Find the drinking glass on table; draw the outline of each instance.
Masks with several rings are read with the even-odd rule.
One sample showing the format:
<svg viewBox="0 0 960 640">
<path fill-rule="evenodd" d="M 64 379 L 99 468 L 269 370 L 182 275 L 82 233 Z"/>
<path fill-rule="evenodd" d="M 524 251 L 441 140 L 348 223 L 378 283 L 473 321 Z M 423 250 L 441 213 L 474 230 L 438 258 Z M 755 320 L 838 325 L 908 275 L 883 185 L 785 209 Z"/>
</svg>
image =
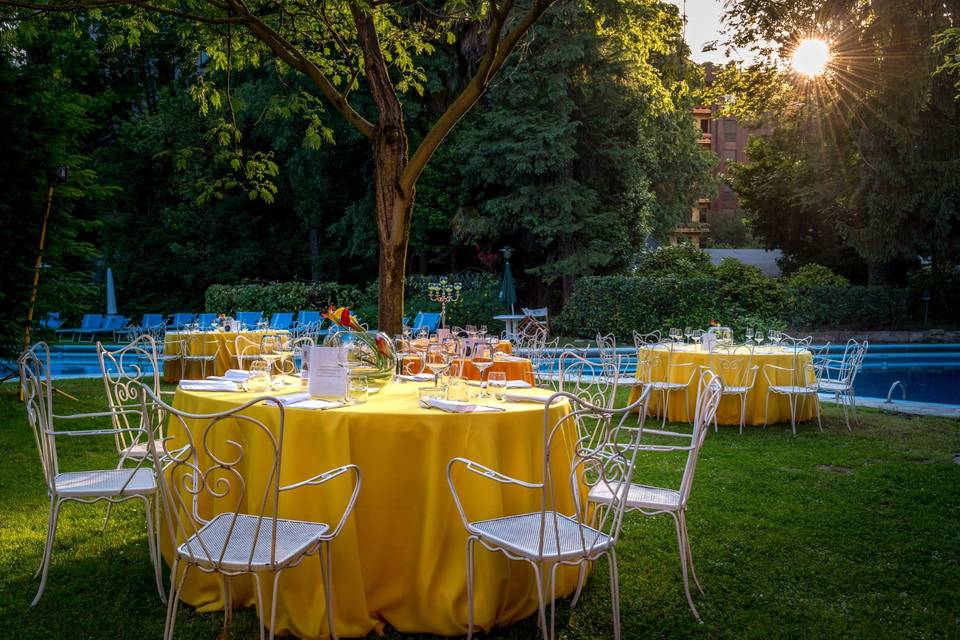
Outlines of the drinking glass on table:
<svg viewBox="0 0 960 640">
<path fill-rule="evenodd" d="M 749 327 L 745 329 L 746 340 L 746 344 L 750 344 L 753 343 L 754 333 L 754 329 Z"/>
<path fill-rule="evenodd" d="M 348 380 L 348 391 L 351 404 L 362 404 L 368 402 L 369 394 L 368 380 L 366 376 L 358 376 Z"/>
<path fill-rule="evenodd" d="M 762 344 L 765 339 L 765 335 L 763 329 L 757 329 L 755 333 L 754 339 L 758 346 L 762 345 Z"/>
<path fill-rule="evenodd" d="M 428 348 L 425 366 L 434 374 L 435 380 L 435 388 L 439 388 L 439 376 L 448 369 L 450 365 L 450 361 L 446 350 L 442 344 L 436 343 L 431 343 Z"/>
<path fill-rule="evenodd" d="M 476 347 L 472 361 L 473 366 L 479 370 L 480 374 L 480 386 L 481 388 L 480 397 L 489 397 L 484 380 L 484 371 L 491 367 L 494 363 L 493 358 L 493 352 L 489 345 L 481 343 Z"/>
<path fill-rule="evenodd" d="M 690 342 L 693 334 L 693 331 L 692 327 L 688 326 L 684 328 L 684 335 L 686 339 L 687 342 Z"/>
<path fill-rule="evenodd" d="M 782 333 L 778 330 L 770 330 L 768 334 L 769 339 L 773 343 L 775 347 L 779 347 L 782 339 Z"/>
<path fill-rule="evenodd" d="M 261 339 L 260 348 L 260 358 L 267 366 L 267 376 L 268 384 L 272 387 L 273 382 L 272 376 L 275 365 L 281 358 L 281 346 L 277 336 L 273 335 L 266 335 Z"/>
<path fill-rule="evenodd" d="M 248 376 L 245 382 L 241 385 L 245 391 L 257 393 L 266 391 L 269 387 L 269 371 L 267 363 L 262 361 L 253 361 L 250 365 Z"/>
<path fill-rule="evenodd" d="M 503 401 L 505 398 L 507 381 L 505 372 L 490 372 L 488 375 L 488 383 L 493 392 L 494 397 L 498 400 Z"/>
</svg>

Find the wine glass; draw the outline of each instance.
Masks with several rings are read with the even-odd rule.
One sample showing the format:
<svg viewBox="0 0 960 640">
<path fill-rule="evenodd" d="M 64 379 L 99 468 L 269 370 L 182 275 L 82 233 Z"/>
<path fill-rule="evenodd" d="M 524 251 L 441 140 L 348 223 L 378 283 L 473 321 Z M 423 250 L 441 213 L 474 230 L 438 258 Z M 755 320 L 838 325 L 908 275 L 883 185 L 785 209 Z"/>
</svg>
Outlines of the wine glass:
<svg viewBox="0 0 960 640">
<path fill-rule="evenodd" d="M 691 339 L 693 334 L 693 330 L 692 327 L 688 326 L 684 328 L 684 335 L 688 343 Z"/>
<path fill-rule="evenodd" d="M 268 385 L 272 388 L 273 381 L 272 374 L 276 362 L 282 358 L 279 340 L 276 335 L 268 334 L 263 336 L 260 343 L 260 359 L 267 364 L 267 377 Z"/>
<path fill-rule="evenodd" d="M 345 335 L 342 343 L 337 355 L 337 364 L 346 371 L 346 384 L 344 401 L 348 404 L 353 404 L 350 394 L 350 384 L 353 377 L 353 370 L 361 364 L 361 352 L 358 345 L 351 339 Z"/>
<path fill-rule="evenodd" d="M 269 369 L 267 363 L 263 361 L 253 361 L 250 366 L 247 378 L 241 385 L 245 391 L 256 393 L 266 391 L 269 387 Z"/>
<path fill-rule="evenodd" d="M 762 344 L 765 339 L 765 332 L 761 329 L 755 330 L 755 335 L 754 339 L 758 346 L 762 345 Z"/>
<path fill-rule="evenodd" d="M 446 371 L 450 365 L 447 352 L 443 345 L 439 343 L 433 343 L 429 345 L 425 365 L 434 374 L 435 380 L 435 388 L 439 388 L 439 380 L 440 374 Z"/>
<path fill-rule="evenodd" d="M 745 330 L 746 340 L 746 344 L 752 344 L 754 336 L 754 329 L 748 326 Z"/>
<path fill-rule="evenodd" d="M 484 381 L 484 371 L 489 368 L 494 364 L 493 357 L 493 353 L 490 346 L 486 344 L 479 344 L 476 349 L 472 361 L 473 366 L 479 370 L 480 374 L 480 386 L 481 388 L 480 397 L 490 397 L 486 390 L 486 385 Z"/>
<path fill-rule="evenodd" d="M 782 333 L 778 330 L 771 330 L 767 333 L 769 338 L 776 348 L 778 348 L 782 339 Z"/>
</svg>

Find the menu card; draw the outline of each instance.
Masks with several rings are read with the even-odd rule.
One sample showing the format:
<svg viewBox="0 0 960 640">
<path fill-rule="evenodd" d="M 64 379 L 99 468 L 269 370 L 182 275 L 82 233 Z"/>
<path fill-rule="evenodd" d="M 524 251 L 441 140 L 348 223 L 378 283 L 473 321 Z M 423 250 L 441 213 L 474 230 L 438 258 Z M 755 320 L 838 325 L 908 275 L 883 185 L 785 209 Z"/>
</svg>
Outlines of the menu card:
<svg viewBox="0 0 960 640">
<path fill-rule="evenodd" d="M 701 343 L 703 350 L 709 352 L 713 350 L 716 345 L 717 339 L 717 334 L 708 332 L 701 335 Z"/>
<path fill-rule="evenodd" d="M 346 396 L 347 390 L 347 370 L 338 364 L 341 347 L 319 347 L 315 346 L 310 348 L 309 363 L 308 393 L 312 397 L 331 397 L 342 398 Z"/>
<path fill-rule="evenodd" d="M 451 337 L 451 333 L 450 329 L 444 328 L 439 328 L 436 332 L 438 342 L 442 342 L 447 339 Z"/>
</svg>

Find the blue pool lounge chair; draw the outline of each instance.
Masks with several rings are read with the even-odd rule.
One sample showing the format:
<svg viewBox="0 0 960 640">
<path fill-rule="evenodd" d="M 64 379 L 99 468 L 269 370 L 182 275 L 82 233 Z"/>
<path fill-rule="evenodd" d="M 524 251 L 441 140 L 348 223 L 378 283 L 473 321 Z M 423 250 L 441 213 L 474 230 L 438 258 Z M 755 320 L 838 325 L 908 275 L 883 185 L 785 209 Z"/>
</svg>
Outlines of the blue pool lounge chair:
<svg viewBox="0 0 960 640">
<path fill-rule="evenodd" d="M 429 333 L 434 333 L 438 329 L 440 318 L 440 313 L 424 312 L 418 312 L 413 322 L 411 329 L 414 334 L 416 334 L 420 331 L 421 327 L 425 327 Z"/>
<path fill-rule="evenodd" d="M 103 322 L 103 314 L 84 314 L 79 327 L 58 329 L 56 333 L 60 335 L 70 335 L 71 339 L 76 339 L 80 332 L 87 332 L 99 328 Z"/>
<path fill-rule="evenodd" d="M 155 329 L 166 325 L 166 323 L 162 314 L 156 313 L 151 313 L 147 314 L 143 314 L 142 321 L 140 326 L 144 329 Z"/>
<path fill-rule="evenodd" d="M 244 329 L 255 329 L 257 325 L 260 321 L 264 313 L 260 312 L 240 311 L 236 313 L 236 318 Z"/>
<path fill-rule="evenodd" d="M 201 330 L 209 330 L 213 324 L 217 319 L 217 313 L 200 313 L 197 317 L 197 322 Z"/>
<path fill-rule="evenodd" d="M 322 320 L 320 311 L 306 311 L 302 310 L 298 312 L 296 325 L 299 329 L 320 327 L 319 326 Z"/>
<path fill-rule="evenodd" d="M 293 324 L 293 312 L 279 312 L 272 314 L 270 324 L 270 329 L 275 330 L 290 330 Z"/>
<path fill-rule="evenodd" d="M 49 312 L 46 318 L 40 320 L 38 324 L 42 328 L 52 329 L 55 330 L 61 328 L 63 323 L 60 312 Z"/>
<path fill-rule="evenodd" d="M 172 318 L 171 325 L 171 329 L 180 330 L 184 328 L 184 326 L 193 322 L 195 314 L 191 313 L 175 313 Z"/>
</svg>

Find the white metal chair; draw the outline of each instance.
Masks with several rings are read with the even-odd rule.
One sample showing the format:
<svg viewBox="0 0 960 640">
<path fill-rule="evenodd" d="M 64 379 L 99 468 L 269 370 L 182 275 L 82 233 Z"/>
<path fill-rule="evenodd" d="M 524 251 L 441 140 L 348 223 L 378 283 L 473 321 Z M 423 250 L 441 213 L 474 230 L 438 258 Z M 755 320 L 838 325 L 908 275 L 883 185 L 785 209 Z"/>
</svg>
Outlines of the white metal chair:
<svg viewBox="0 0 960 640">
<path fill-rule="evenodd" d="M 167 330 L 165 324 L 149 329 L 148 333 L 152 336 L 156 345 L 157 362 L 163 364 L 165 373 L 167 367 L 173 364 L 179 365 L 179 378 L 184 377 L 184 364 L 183 357 L 185 350 L 184 342 L 179 338 L 179 334 L 171 333 L 168 340 Z"/>
<path fill-rule="evenodd" d="M 643 435 L 657 435 L 683 439 L 687 443 L 681 446 L 652 444 L 639 444 L 636 449 L 647 452 L 688 452 L 679 489 L 656 487 L 632 482 L 632 476 L 622 484 L 614 485 L 597 484 L 590 491 L 588 500 L 607 509 L 625 509 L 629 511 L 638 511 L 646 515 L 668 514 L 673 518 L 677 534 L 684 590 L 691 611 L 697 620 L 702 621 L 690 594 L 688 570 L 701 592 L 703 592 L 695 571 L 690 546 L 686 520 L 686 510 L 691 490 L 699 454 L 721 398 L 722 386 L 718 377 L 708 370 L 700 373 L 695 415 L 692 434 L 685 434 L 668 431 L 644 429 Z"/>
<path fill-rule="evenodd" d="M 261 574 L 272 573 L 272 604 L 269 623 L 269 638 L 274 638 L 279 579 L 283 571 L 298 566 L 306 556 L 319 553 L 329 633 L 336 638 L 333 610 L 330 544 L 340 533 L 352 510 L 360 490 L 361 476 L 358 466 L 347 464 L 288 485 L 280 485 L 284 430 L 284 407 L 275 397 L 259 397 L 236 408 L 213 414 L 193 414 L 180 411 L 161 401 L 151 390 L 145 388 L 144 402 L 154 402 L 171 417 L 177 433 L 164 438 L 162 450 L 150 445 L 154 464 L 164 468 L 160 483 L 170 538 L 176 547 L 171 570 L 171 590 L 164 635 L 165 640 L 173 637 L 179 598 L 190 567 L 220 576 L 225 608 L 223 636 L 227 634 L 232 617 L 231 578 L 240 575 L 252 575 L 259 609 L 263 613 Z M 279 518 L 281 493 L 309 486 L 321 486 L 341 476 L 352 477 L 352 489 L 336 525 Z M 256 446 L 257 460 L 273 461 L 263 486 L 248 483 L 242 472 L 247 465 L 245 454 Z M 257 417 L 266 409 L 276 418 L 270 426 Z M 235 509 L 215 510 L 215 499 L 220 505 L 233 504 Z M 229 434 L 239 430 L 243 435 L 237 439 Z M 259 635 L 265 637 L 262 620 Z M 154 431 L 160 425 L 150 424 Z"/>
<path fill-rule="evenodd" d="M 200 333 L 190 333 L 181 344 L 181 357 L 184 379 L 187 372 L 187 365 L 193 363 L 199 364 L 201 371 L 200 378 L 206 378 L 208 367 L 215 373 L 215 365 L 222 343 L 213 336 L 206 336 Z"/>
<path fill-rule="evenodd" d="M 756 382 L 759 366 L 752 364 L 753 348 L 741 346 L 721 346 L 715 348 L 710 355 L 710 368 L 719 378 L 722 384 L 722 396 L 738 396 L 740 405 L 739 418 L 739 433 L 743 434 L 746 412 L 746 406 L 748 395 L 753 389 Z M 714 427 L 717 431 L 717 420 L 714 414 Z"/>
<path fill-rule="evenodd" d="M 787 396 L 790 411 L 792 432 L 796 436 L 796 418 L 799 402 L 803 401 L 799 408 L 803 407 L 808 397 L 813 401 L 819 429 L 823 431 L 818 396 L 818 386 L 813 362 L 802 362 L 802 356 L 808 353 L 812 337 L 796 338 L 784 335 L 781 340 L 781 346 L 790 356 L 791 367 L 783 367 L 766 363 L 762 368 L 763 375 L 768 386 L 765 398 L 764 425 L 768 424 L 769 414 L 769 401 L 771 395 Z M 785 384 L 782 378 L 786 378 Z"/>
<path fill-rule="evenodd" d="M 685 421 L 689 421 L 689 388 L 697 374 L 697 369 L 694 362 L 674 363 L 674 343 L 651 344 L 642 342 L 637 350 L 637 384 L 643 388 L 649 388 L 659 396 L 658 410 L 662 420 L 662 427 L 666 424 L 668 414 L 670 394 L 683 392 L 684 397 Z"/>
<path fill-rule="evenodd" d="M 848 430 L 852 430 L 850 425 L 849 412 L 852 412 L 856 421 L 856 400 L 854 386 L 855 378 L 861 367 L 868 348 L 868 341 L 859 342 L 852 338 L 846 345 L 842 359 L 838 361 L 827 358 L 817 370 L 817 388 L 819 392 L 832 394 L 837 402 L 843 407 L 845 422 Z"/>
<path fill-rule="evenodd" d="M 503 553 L 509 559 L 527 562 L 534 570 L 538 596 L 540 628 L 546 640 L 555 638 L 555 595 L 556 571 L 561 565 L 582 566 L 606 555 L 610 568 L 610 584 L 615 638 L 620 639 L 619 584 L 615 546 L 620 534 L 625 501 L 615 498 L 601 516 L 592 519 L 584 507 L 580 491 L 615 487 L 630 481 L 642 430 L 624 425 L 631 411 L 641 408 L 649 399 L 646 391 L 633 405 L 617 410 L 590 404 L 569 393 L 557 392 L 550 397 L 544 409 L 543 453 L 543 482 L 530 482 L 510 477 L 469 459 L 453 457 L 447 465 L 447 479 L 456 506 L 467 533 L 467 575 L 468 639 L 472 638 L 474 621 L 473 588 L 475 543 L 491 551 Z M 458 468 L 497 483 L 525 488 L 537 494 L 541 507 L 539 511 L 507 515 L 485 520 L 473 520 L 469 518 L 457 490 L 453 475 Z M 551 458 L 555 440 L 563 437 L 571 426 L 580 435 L 567 475 L 555 478 Z M 571 410 L 555 421 L 551 417 L 551 408 L 562 402 L 569 402 Z M 569 514 L 557 511 L 565 490 L 575 506 Z M 549 601 L 551 608 L 549 627 L 546 616 L 546 606 Z"/>
<path fill-rule="evenodd" d="M 58 430 L 55 423 L 67 420 L 113 417 L 114 411 L 59 416 L 53 413 L 53 388 L 50 365 L 50 353 L 46 344 L 40 341 L 21 355 L 18 360 L 21 387 L 28 421 L 33 432 L 50 501 L 50 508 L 45 547 L 40 566 L 35 576 L 40 576 L 40 586 L 30 606 L 38 604 L 45 589 L 60 509 L 65 502 L 93 503 L 105 500 L 109 504 L 135 500 L 144 502 L 149 552 L 153 565 L 158 593 L 164 599 L 160 564 L 161 560 L 155 534 L 154 507 L 158 492 L 154 470 L 140 458 L 133 467 L 104 470 L 92 470 L 60 472 L 56 439 L 66 437 L 105 436 L 118 437 L 120 431 L 133 442 L 145 441 L 149 434 L 137 420 L 130 421 L 135 425 L 121 428 L 97 429 Z"/>
<path fill-rule="evenodd" d="M 610 409 L 614 407 L 618 385 L 618 372 L 615 366 L 609 362 L 599 361 L 593 361 L 577 353 L 566 351 L 561 354 L 558 365 L 559 373 L 559 391 L 571 394 L 590 404 Z"/>
<path fill-rule="evenodd" d="M 261 360 L 260 340 L 254 340 L 246 335 L 240 334 L 234 339 L 234 356 L 238 369 L 248 369 L 251 363 L 255 361 Z"/>
</svg>

